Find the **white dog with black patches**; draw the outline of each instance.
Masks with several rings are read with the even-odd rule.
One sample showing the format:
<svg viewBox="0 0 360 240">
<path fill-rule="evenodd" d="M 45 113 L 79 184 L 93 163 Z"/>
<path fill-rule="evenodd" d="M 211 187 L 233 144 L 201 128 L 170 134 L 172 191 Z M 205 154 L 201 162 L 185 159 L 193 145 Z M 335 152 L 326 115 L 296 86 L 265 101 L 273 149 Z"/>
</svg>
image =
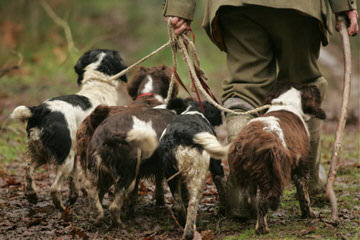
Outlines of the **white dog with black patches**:
<svg viewBox="0 0 360 240">
<path fill-rule="evenodd" d="M 192 239 L 196 228 L 195 224 L 199 202 L 201 198 L 207 172 L 210 170 L 214 182 L 218 191 L 221 203 L 224 205 L 224 172 L 221 163 L 221 159 L 227 157 L 228 147 L 220 145 L 213 128 L 222 124 L 221 111 L 207 102 L 203 102 L 204 112 L 201 111 L 198 103 L 181 99 L 176 99 L 169 102 L 167 108 L 175 110 L 179 115 L 170 123 L 161 137 L 156 155 L 162 162 L 165 173 L 170 189 L 175 200 L 174 210 L 180 223 L 185 226 L 182 239 Z M 185 208 L 188 200 L 188 206 L 186 211 Z"/>
<path fill-rule="evenodd" d="M 64 179 L 75 173 L 76 168 L 74 163 L 75 149 L 75 137 L 77 128 L 86 116 L 90 114 L 93 109 L 100 104 L 112 105 L 127 104 L 117 88 L 128 81 L 125 75 L 118 79 L 110 81 L 107 79 L 126 68 L 126 66 L 118 53 L 112 50 L 96 49 L 84 53 L 75 66 L 75 70 L 78 75 L 77 83 L 81 86 L 80 91 L 75 94 L 56 97 L 49 99 L 37 106 L 18 106 L 11 114 L 11 118 L 27 121 L 28 144 L 26 173 L 25 184 L 25 194 L 28 200 L 32 203 L 37 203 L 37 198 L 33 176 L 34 170 L 45 163 L 49 163 L 51 159 L 56 160 L 57 171 L 55 180 L 51 187 L 51 194 L 55 206 L 61 210 L 65 209 L 61 199 L 61 189 Z M 76 198 L 76 187 L 74 182 L 70 180 L 70 203 Z"/>
</svg>

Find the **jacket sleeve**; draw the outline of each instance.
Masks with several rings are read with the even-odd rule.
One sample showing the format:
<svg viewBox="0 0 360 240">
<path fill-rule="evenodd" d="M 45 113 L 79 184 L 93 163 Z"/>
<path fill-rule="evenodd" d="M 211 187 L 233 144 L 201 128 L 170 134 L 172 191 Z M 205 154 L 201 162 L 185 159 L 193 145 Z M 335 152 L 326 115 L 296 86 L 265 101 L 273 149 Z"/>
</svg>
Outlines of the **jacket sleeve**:
<svg viewBox="0 0 360 240">
<path fill-rule="evenodd" d="M 190 20 L 193 20 L 196 4 L 196 0 L 166 0 L 164 7 L 164 16 L 175 16 Z"/>
<path fill-rule="evenodd" d="M 347 11 L 351 10 L 356 9 L 356 5 L 355 0 L 329 0 L 331 7 L 334 13 L 338 13 L 340 12 Z"/>
</svg>

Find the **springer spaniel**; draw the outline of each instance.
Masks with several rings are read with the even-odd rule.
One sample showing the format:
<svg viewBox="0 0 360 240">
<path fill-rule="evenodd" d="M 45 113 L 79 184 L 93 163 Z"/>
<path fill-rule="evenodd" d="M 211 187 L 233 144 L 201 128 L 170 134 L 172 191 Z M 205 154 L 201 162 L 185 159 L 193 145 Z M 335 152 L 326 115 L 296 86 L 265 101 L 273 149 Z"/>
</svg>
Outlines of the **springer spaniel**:
<svg viewBox="0 0 360 240">
<path fill-rule="evenodd" d="M 105 194 L 111 185 L 115 184 L 115 199 L 110 207 L 114 223 L 122 226 L 120 215 L 124 200 L 130 199 L 128 195 L 131 193 L 129 210 L 131 212 L 136 200 L 137 190 L 137 181 L 144 176 L 155 175 L 156 185 L 155 195 L 157 204 L 162 205 L 164 202 L 161 166 L 157 164 L 156 159 L 149 159 L 158 144 L 158 139 L 163 130 L 175 115 L 172 111 L 161 109 L 164 100 L 167 96 L 172 71 L 168 66 L 158 66 L 160 67 L 141 68 L 132 80 L 128 86 L 129 93 L 135 101 L 127 106 L 98 106 L 83 122 L 77 132 L 77 150 L 78 158 L 84 173 L 85 188 L 91 201 L 95 205 L 98 214 L 95 223 L 100 224 L 104 214 L 101 202 Z M 171 97 L 176 97 L 179 88 L 175 84 Z M 140 152 L 142 161 L 138 161 Z"/>
<path fill-rule="evenodd" d="M 307 86 L 290 83 L 282 83 L 282 86 L 276 86 L 274 90 L 267 98 L 266 102 L 271 102 L 271 106 L 263 116 L 252 119 L 241 131 L 230 147 L 228 158 L 229 163 L 234 174 L 237 178 L 239 186 L 248 192 L 252 200 L 256 199 L 257 221 L 255 229 L 257 233 L 262 234 L 269 232 L 266 216 L 269 208 L 276 210 L 278 206 L 284 188 L 289 182 L 291 178 L 296 186 L 302 215 L 302 217 L 313 217 L 315 212 L 311 209 L 308 188 L 309 172 L 308 161 L 310 145 L 309 138 L 309 132 L 305 122 L 312 117 L 323 119 L 327 118 L 324 112 L 320 107 L 321 103 L 320 92 L 315 86 Z"/>
<path fill-rule="evenodd" d="M 161 159 L 166 177 L 171 191 L 175 201 L 174 210 L 180 223 L 185 227 L 182 239 L 192 239 L 196 228 L 195 222 L 197 214 L 198 206 L 208 170 L 210 170 L 214 182 L 218 191 L 221 203 L 224 204 L 224 172 L 221 163 L 221 159 L 227 157 L 228 148 L 221 145 L 218 141 L 213 127 L 218 126 L 222 124 L 222 112 L 208 102 L 203 102 L 204 112 L 200 109 L 199 103 L 190 100 L 174 99 L 168 103 L 167 108 L 175 110 L 178 114 L 165 130 L 160 139 L 159 146 L 154 155 L 154 157 Z M 185 206 L 188 206 L 186 211 Z"/>
<path fill-rule="evenodd" d="M 26 166 L 25 189 L 25 194 L 30 203 L 37 203 L 37 198 L 35 184 L 33 180 L 33 176 L 34 170 L 44 164 L 50 162 L 53 158 L 56 163 L 56 177 L 54 182 L 51 187 L 51 195 L 55 206 L 61 210 L 65 209 L 64 205 L 61 198 L 61 192 L 62 182 L 68 177 L 73 174 L 75 170 L 74 165 L 75 149 L 74 147 L 76 130 L 82 121 L 97 105 L 101 104 L 114 105 L 127 103 L 120 101 L 122 97 L 117 88 L 122 86 L 123 82 L 127 82 L 126 75 L 111 82 L 106 80 L 127 67 L 117 51 L 101 49 L 94 50 L 90 50 L 83 54 L 77 62 L 74 68 L 78 76 L 77 84 L 81 87 L 80 91 L 75 94 L 55 97 L 47 100 L 38 106 L 20 106 L 16 107 L 10 116 L 14 119 L 19 119 L 27 122 L 26 130 L 28 135 L 27 154 L 28 161 Z M 74 181 L 70 181 L 70 203 L 76 194 Z"/>
</svg>

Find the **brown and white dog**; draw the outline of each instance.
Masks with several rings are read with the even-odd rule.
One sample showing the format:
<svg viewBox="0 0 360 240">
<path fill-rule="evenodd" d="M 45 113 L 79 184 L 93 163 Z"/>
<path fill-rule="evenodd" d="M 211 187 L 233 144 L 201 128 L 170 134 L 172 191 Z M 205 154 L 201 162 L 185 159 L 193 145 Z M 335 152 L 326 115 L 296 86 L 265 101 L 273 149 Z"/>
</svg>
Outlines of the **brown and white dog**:
<svg viewBox="0 0 360 240">
<path fill-rule="evenodd" d="M 113 217 L 113 222 L 122 225 L 120 214 L 123 203 L 132 191 L 135 196 L 137 192 L 137 184 L 138 176 L 151 175 L 156 175 L 156 193 L 157 204 L 163 204 L 162 178 L 162 172 L 156 161 L 148 160 L 144 166 L 144 161 L 150 157 L 157 147 L 158 140 L 163 130 L 176 114 L 166 109 L 152 109 L 152 107 L 161 105 L 166 97 L 171 78 L 171 68 L 164 66 L 151 68 L 141 68 L 140 73 L 135 76 L 128 86 L 129 94 L 136 100 L 127 106 L 119 107 L 99 106 L 84 120 L 77 133 L 77 147 L 78 157 L 85 174 L 85 187 L 89 196 L 97 210 L 96 222 L 100 223 L 104 215 L 101 203 L 103 197 L 111 185 L 115 184 L 115 199 L 109 209 Z M 175 85 L 172 96 L 177 96 L 177 85 Z M 142 160 L 138 162 L 139 152 Z"/>
<path fill-rule="evenodd" d="M 20 106 L 16 107 L 10 116 L 14 119 L 19 119 L 23 121 L 27 121 L 27 125 L 26 129 L 28 136 L 26 175 L 25 180 L 25 195 L 31 203 L 37 203 L 37 198 L 33 176 L 34 170 L 44 164 L 49 162 L 54 159 L 57 167 L 55 180 L 51 187 L 51 194 L 55 206 L 61 210 L 65 209 L 61 199 L 61 190 L 63 181 L 74 173 L 75 141 L 76 130 L 82 121 L 94 108 L 100 104 L 114 105 L 128 103 L 123 101 L 121 93 L 118 88 L 127 81 L 126 76 L 110 81 L 106 80 L 127 67 L 126 66 L 117 51 L 101 49 L 96 49 L 88 51 L 82 55 L 74 67 L 78 77 L 77 84 L 82 88 L 75 94 L 55 97 L 47 100 L 37 106 Z M 76 194 L 74 182 L 70 181 L 70 202 Z"/>
<path fill-rule="evenodd" d="M 284 188 L 289 182 L 292 179 L 296 187 L 299 199 L 302 217 L 313 217 L 315 212 L 311 209 L 308 188 L 309 173 L 308 160 L 310 146 L 309 137 L 309 132 L 305 122 L 312 117 L 323 119 L 327 118 L 324 112 L 320 107 L 321 103 L 320 91 L 314 86 L 305 86 L 292 83 L 286 83 L 275 87 L 272 92 L 267 98 L 266 102 L 271 102 L 271 106 L 263 116 L 252 119 L 241 131 L 230 147 L 228 158 L 229 163 L 234 174 L 237 178 L 238 183 L 242 188 L 248 192 L 252 200 L 256 199 L 257 221 L 255 229 L 257 233 L 262 234 L 269 232 L 266 216 L 269 207 L 274 210 L 277 209 Z"/>
</svg>

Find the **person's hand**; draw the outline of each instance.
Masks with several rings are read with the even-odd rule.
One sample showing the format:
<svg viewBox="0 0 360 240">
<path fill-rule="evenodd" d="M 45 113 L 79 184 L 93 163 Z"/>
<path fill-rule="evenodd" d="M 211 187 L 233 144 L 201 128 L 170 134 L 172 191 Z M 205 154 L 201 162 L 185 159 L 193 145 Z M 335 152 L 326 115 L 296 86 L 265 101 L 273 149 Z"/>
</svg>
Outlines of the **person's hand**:
<svg viewBox="0 0 360 240">
<path fill-rule="evenodd" d="M 346 12 L 345 13 L 347 19 L 348 27 L 349 28 L 347 28 L 349 36 L 354 36 L 358 33 L 359 29 L 358 22 L 358 14 L 356 10 L 351 10 Z M 339 24 L 340 23 L 336 22 L 336 30 L 339 31 Z"/>
<path fill-rule="evenodd" d="M 184 33 L 189 36 L 190 32 L 191 32 L 191 28 L 190 27 L 191 21 L 184 19 L 180 17 L 170 17 L 168 16 L 164 18 L 167 23 L 169 19 L 171 19 L 170 22 L 171 26 L 174 28 L 174 32 L 176 35 L 180 35 L 180 34 Z"/>
</svg>

